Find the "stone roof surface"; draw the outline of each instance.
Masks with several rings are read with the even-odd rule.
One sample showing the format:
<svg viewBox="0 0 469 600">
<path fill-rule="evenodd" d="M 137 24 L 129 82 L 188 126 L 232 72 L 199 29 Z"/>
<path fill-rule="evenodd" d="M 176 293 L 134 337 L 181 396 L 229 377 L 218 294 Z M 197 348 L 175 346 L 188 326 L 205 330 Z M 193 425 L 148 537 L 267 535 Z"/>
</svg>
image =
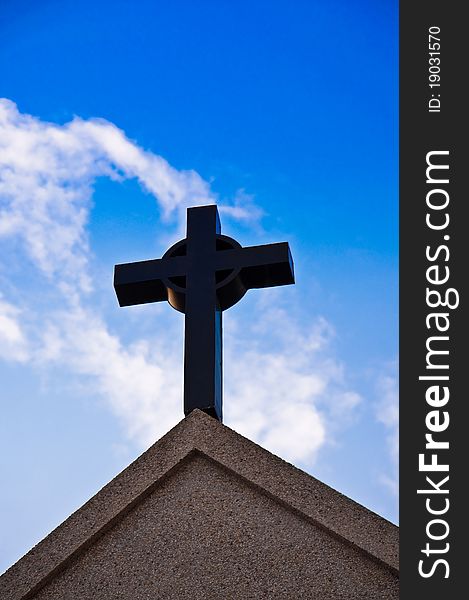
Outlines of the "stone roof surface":
<svg viewBox="0 0 469 600">
<path fill-rule="evenodd" d="M 199 410 L 195 410 L 128 467 L 0 577 L 0 596 L 1 600 L 181 599 L 310 599 L 398 598 L 398 527 L 253 443 Z"/>
</svg>

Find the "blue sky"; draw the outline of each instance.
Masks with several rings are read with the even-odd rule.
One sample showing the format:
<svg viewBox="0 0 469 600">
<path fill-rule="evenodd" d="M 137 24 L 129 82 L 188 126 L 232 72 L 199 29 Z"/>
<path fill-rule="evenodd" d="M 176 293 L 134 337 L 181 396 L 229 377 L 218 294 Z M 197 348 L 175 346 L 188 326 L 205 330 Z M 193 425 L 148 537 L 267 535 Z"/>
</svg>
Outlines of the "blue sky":
<svg viewBox="0 0 469 600">
<path fill-rule="evenodd" d="M 186 205 L 218 202 L 224 231 L 245 245 L 289 240 L 294 258 L 297 283 L 289 288 L 253 291 L 225 314 L 225 423 L 387 518 L 396 521 L 398 175 L 397 152 L 397 3 L 364 1 L 244 2 L 59 2 L 3 2 L 0 22 L 0 251 L 0 371 L 1 428 L 0 569 L 9 566 L 182 417 L 182 317 L 166 305 L 118 309 L 112 286 L 113 264 L 158 257 L 183 234 Z"/>
</svg>

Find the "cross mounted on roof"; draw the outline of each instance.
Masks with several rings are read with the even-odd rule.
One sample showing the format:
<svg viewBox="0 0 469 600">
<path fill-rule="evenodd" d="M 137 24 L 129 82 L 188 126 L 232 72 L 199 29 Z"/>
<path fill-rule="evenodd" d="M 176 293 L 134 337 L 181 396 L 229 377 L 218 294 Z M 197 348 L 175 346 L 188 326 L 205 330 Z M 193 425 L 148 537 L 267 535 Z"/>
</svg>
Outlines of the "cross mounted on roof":
<svg viewBox="0 0 469 600">
<path fill-rule="evenodd" d="M 222 422 L 222 311 L 228 309 L 240 300 L 248 289 L 294 284 L 294 269 L 288 242 L 247 247 L 243 247 L 235 240 L 222 234 L 218 212 L 215 205 L 187 208 L 187 231 L 186 238 L 176 243 L 159 259 L 116 265 L 114 272 L 114 285 L 120 307 L 167 300 L 172 307 L 185 314 L 184 395 L 184 410 L 185 416 L 197 407 Z"/>
</svg>

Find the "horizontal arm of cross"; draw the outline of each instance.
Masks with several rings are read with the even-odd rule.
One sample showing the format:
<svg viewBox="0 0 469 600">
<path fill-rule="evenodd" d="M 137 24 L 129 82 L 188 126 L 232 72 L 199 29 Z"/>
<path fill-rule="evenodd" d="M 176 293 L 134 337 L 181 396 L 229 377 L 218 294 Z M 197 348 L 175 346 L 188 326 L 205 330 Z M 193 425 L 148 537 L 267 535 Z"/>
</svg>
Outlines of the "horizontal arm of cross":
<svg viewBox="0 0 469 600">
<path fill-rule="evenodd" d="M 241 269 L 241 277 L 246 288 L 260 288 L 290 284 L 294 284 L 294 271 L 293 262 L 288 243 L 284 242 L 272 244 L 231 249 L 217 252 L 216 259 L 216 270 L 233 269 Z"/>
<path fill-rule="evenodd" d="M 120 307 L 167 300 L 167 289 L 162 280 L 172 277 L 185 275 L 187 268 L 187 258 L 183 256 L 178 256 L 116 265 L 114 271 L 114 286 Z"/>
</svg>

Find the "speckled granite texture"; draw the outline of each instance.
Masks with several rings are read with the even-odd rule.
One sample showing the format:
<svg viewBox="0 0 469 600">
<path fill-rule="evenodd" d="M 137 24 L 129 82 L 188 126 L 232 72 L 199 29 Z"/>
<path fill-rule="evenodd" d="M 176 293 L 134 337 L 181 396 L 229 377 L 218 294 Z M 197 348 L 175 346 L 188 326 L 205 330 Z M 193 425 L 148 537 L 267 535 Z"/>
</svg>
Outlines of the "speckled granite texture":
<svg viewBox="0 0 469 600">
<path fill-rule="evenodd" d="M 397 562 L 398 528 L 315 479 L 276 457 L 199 411 L 194 411 L 4 574 L 0 579 L 0 599 L 5 600 L 34 599 L 38 600 L 197 599 L 357 599 L 384 600 L 399 597 Z"/>
</svg>

